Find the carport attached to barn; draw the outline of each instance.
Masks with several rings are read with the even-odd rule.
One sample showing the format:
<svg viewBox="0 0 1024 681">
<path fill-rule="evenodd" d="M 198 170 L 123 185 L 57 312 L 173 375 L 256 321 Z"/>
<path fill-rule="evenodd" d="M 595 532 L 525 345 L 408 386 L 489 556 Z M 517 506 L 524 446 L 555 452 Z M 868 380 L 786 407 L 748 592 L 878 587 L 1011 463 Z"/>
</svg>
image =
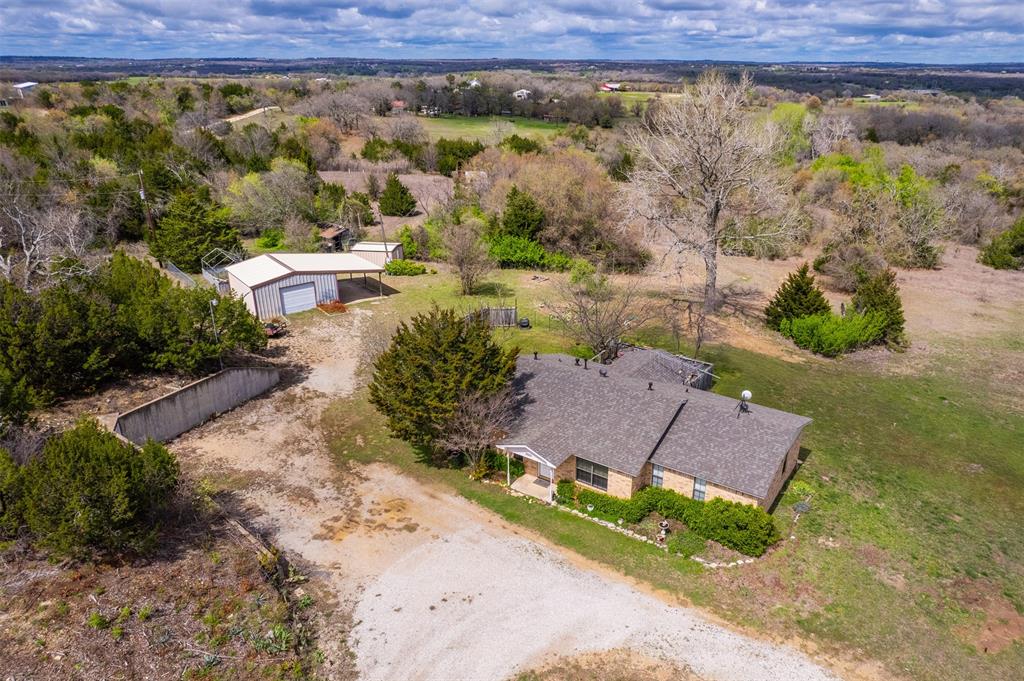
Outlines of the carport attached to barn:
<svg viewBox="0 0 1024 681">
<path fill-rule="evenodd" d="M 262 320 L 310 309 L 319 304 L 338 300 L 338 276 L 342 274 L 376 274 L 379 278 L 384 268 L 352 253 L 305 254 L 301 253 L 278 253 L 262 255 L 228 266 L 226 270 L 231 290 L 242 298 L 251 312 Z"/>
</svg>

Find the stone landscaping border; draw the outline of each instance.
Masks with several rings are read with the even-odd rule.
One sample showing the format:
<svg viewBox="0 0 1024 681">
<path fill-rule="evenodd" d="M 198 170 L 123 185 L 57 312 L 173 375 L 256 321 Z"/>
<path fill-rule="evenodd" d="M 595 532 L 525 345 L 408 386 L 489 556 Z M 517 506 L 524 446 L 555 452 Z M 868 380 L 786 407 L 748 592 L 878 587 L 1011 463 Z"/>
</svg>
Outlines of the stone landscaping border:
<svg viewBox="0 0 1024 681">
<path fill-rule="evenodd" d="M 614 523 L 584 513 L 575 508 L 553 502 L 548 505 L 603 526 L 611 530 L 635 540 L 649 544 L 668 553 L 668 546 L 659 544 L 650 538 Z M 758 559 L 751 557 L 729 562 L 720 562 L 712 561 L 696 556 L 692 556 L 688 558 L 710 569 L 730 568 L 754 563 Z M 541 500 L 508 488 L 504 484 L 486 480 L 481 481 L 490 484 L 497 484 L 504 488 L 509 495 L 526 499 L 528 503 L 546 503 Z M 683 555 L 676 552 L 676 556 L 683 557 Z M 795 535 L 791 535 L 790 539 L 795 539 Z"/>
</svg>

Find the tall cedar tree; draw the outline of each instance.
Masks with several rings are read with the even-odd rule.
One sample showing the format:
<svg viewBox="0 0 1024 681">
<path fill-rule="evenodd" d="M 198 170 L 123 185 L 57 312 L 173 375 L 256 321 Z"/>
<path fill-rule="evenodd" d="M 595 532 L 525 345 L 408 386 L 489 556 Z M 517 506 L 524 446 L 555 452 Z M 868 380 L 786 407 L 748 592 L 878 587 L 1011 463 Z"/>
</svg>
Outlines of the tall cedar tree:
<svg viewBox="0 0 1024 681">
<path fill-rule="evenodd" d="M 215 206 L 207 187 L 197 189 L 178 193 L 167 206 L 167 212 L 161 220 L 150 248 L 152 255 L 161 261 L 168 261 L 188 272 L 199 272 L 201 268 L 201 259 L 215 247 L 230 251 L 242 250 L 238 232 L 229 225 L 229 212 L 226 208 Z"/>
<path fill-rule="evenodd" d="M 416 200 L 408 188 L 402 184 L 395 173 L 390 173 L 387 178 L 384 190 L 380 198 L 380 209 L 382 214 L 388 216 L 408 216 L 413 214 L 416 210 L 417 205 Z"/>
<path fill-rule="evenodd" d="M 505 209 L 502 216 L 503 231 L 511 235 L 528 239 L 535 240 L 544 223 L 544 211 L 530 194 L 521 191 L 513 184 L 507 195 Z"/>
<path fill-rule="evenodd" d="M 81 557 L 93 554 L 117 554 L 125 551 L 140 552 L 152 547 L 152 540 L 177 485 L 179 467 L 175 458 L 164 446 L 152 441 L 141 448 L 122 442 L 94 421 L 86 420 L 46 443 L 41 453 L 18 470 L 5 452 L 0 451 L 0 480 L 6 508 L 3 520 L 4 527 L 27 526 L 36 542 L 59 555 Z"/>
<path fill-rule="evenodd" d="M 492 395 L 508 384 L 514 375 L 518 348 L 503 349 L 494 342 L 489 325 L 481 319 L 466 319 L 451 309 L 440 309 L 435 306 L 431 311 L 414 316 L 409 323 L 403 322 L 397 330 L 389 347 L 375 362 L 375 372 L 370 387 L 370 402 L 387 418 L 389 427 L 394 435 L 414 445 L 431 447 L 456 413 L 462 401 L 472 395 Z"/>
<path fill-rule="evenodd" d="M 793 319 L 831 312 L 831 308 L 822 291 L 816 286 L 814 276 L 810 274 L 808 264 L 806 263 L 789 275 L 765 310 L 767 326 L 778 331 L 783 320 Z"/>
<path fill-rule="evenodd" d="M 905 332 L 905 320 L 895 272 L 891 269 L 887 269 L 873 277 L 867 278 L 859 284 L 852 300 L 853 306 L 859 313 L 878 312 L 885 316 L 883 336 L 885 343 L 892 348 L 906 347 L 907 343 Z"/>
</svg>

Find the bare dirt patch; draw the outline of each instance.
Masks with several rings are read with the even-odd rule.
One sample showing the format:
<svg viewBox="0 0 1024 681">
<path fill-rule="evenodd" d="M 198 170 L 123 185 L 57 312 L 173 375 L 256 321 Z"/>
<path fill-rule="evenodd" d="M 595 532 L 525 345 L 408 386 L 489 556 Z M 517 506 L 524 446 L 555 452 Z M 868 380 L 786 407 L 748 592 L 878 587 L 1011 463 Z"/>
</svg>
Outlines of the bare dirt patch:
<svg viewBox="0 0 1024 681">
<path fill-rule="evenodd" d="M 536 670 L 522 673 L 514 677 L 514 681 L 700 681 L 700 678 L 684 667 L 662 660 L 653 659 L 630 650 L 613 650 L 576 657 L 560 658 Z"/>
<path fill-rule="evenodd" d="M 982 580 L 973 580 L 964 577 L 953 586 L 958 601 L 974 613 L 977 621 L 975 625 L 963 627 L 959 632 L 962 638 L 982 653 L 991 654 L 999 653 L 1018 641 L 1024 641 L 1024 617 L 993 583 Z"/>
<path fill-rule="evenodd" d="M 119 380 L 106 385 L 100 390 L 94 393 L 62 401 L 36 415 L 42 428 L 52 427 L 58 431 L 68 428 L 84 416 L 90 416 L 107 425 L 112 425 L 118 414 L 143 404 L 180 388 L 197 378 L 172 374 L 159 374 L 132 377 Z"/>
</svg>

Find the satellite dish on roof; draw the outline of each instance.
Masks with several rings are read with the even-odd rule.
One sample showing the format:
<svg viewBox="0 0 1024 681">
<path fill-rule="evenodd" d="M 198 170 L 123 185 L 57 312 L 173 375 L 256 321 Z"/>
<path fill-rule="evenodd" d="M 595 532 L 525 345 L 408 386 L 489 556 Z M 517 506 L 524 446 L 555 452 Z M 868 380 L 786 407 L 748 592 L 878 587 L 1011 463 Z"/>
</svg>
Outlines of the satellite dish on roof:
<svg viewBox="0 0 1024 681">
<path fill-rule="evenodd" d="M 743 390 L 741 393 L 741 402 L 737 406 L 737 418 L 742 414 L 750 412 L 749 411 L 748 401 L 752 398 L 752 393 L 748 390 Z"/>
</svg>

